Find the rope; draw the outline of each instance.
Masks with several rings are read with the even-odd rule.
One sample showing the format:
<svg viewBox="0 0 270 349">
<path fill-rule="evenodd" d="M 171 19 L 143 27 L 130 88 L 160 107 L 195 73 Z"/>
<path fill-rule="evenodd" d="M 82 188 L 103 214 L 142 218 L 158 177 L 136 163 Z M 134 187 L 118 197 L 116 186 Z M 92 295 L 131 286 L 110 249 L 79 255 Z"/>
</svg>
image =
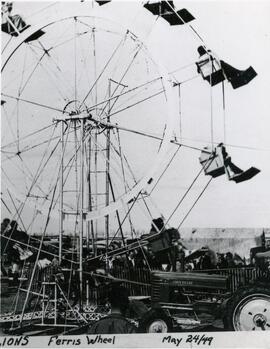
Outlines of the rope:
<svg viewBox="0 0 270 349">
<path fill-rule="evenodd" d="M 212 81 L 212 75 L 214 71 L 214 67 L 213 62 L 212 60 L 212 72 L 210 76 L 210 107 L 211 113 L 210 111 L 211 129 L 211 138 L 212 152 L 214 149 L 214 130 L 213 109 L 213 98 Z"/>
<path fill-rule="evenodd" d="M 23 92 L 31 78 L 36 70 L 40 64 L 43 58 L 45 57 L 46 53 L 43 53 L 41 57 L 37 60 L 37 62 L 34 67 L 34 68 L 28 76 L 28 77 L 25 82 L 23 86 L 23 87 L 20 88 L 19 95 L 20 96 Z M 24 74 L 24 69 L 23 72 Z"/>
<path fill-rule="evenodd" d="M 24 231 L 26 231 L 26 229 L 22 220 L 21 215 L 17 208 L 15 203 L 8 189 L 7 190 L 7 191 L 11 200 L 12 203 L 15 209 L 16 213 L 18 216 L 19 220 L 20 220 L 23 227 Z M 11 235 L 13 234 L 15 230 L 13 230 Z"/>
<path fill-rule="evenodd" d="M 120 43 L 117 46 L 113 52 L 111 56 L 103 68 L 93 84 L 82 101 L 79 107 L 79 110 L 83 104 L 86 100 L 93 89 L 96 85 L 98 81 L 107 67 L 111 61 L 115 54 L 118 50 L 125 40 L 126 38 L 126 34 L 125 37 L 121 39 Z"/>
<path fill-rule="evenodd" d="M 181 142 L 181 143 L 176 140 L 171 140 L 170 143 L 181 146 L 182 147 L 198 151 L 202 151 L 203 149 L 204 148 L 193 147 L 195 146 L 190 146 Z"/>
<path fill-rule="evenodd" d="M 23 209 L 24 205 L 23 203 L 21 204 L 19 209 L 18 210 L 13 200 L 9 191 L 10 190 L 7 190 L 13 205 L 15 208 L 16 213 L 13 216 L 14 220 L 16 216 L 21 220 L 20 215 Z M 5 247 L 2 252 L 4 254 L 8 246 L 8 242 L 11 240 L 12 241 L 13 239 L 11 238 L 15 230 L 16 229 L 13 229 L 9 237 L 7 237 L 3 235 L 6 231 L 5 230 L 3 234 L 0 234 L 8 240 L 8 241 L 5 246 Z M 24 227 L 22 220 L 21 222 Z M 15 242 L 18 242 L 16 239 Z"/>
<path fill-rule="evenodd" d="M 178 226 L 177 229 L 179 229 L 187 217 L 202 196 L 205 191 L 209 185 L 213 178 L 214 177 L 211 177 L 205 186 L 203 190 L 199 195 L 196 200 L 187 213 L 183 219 Z"/>
<path fill-rule="evenodd" d="M 63 169 L 63 173 L 68 169 L 67 174 L 66 172 L 66 177 L 63 182 L 63 188 L 65 185 L 67 180 L 72 169 L 72 167 L 75 162 L 77 154 L 79 150 L 79 146 L 76 151 L 76 148 L 74 153 L 73 151 L 71 157 L 68 161 L 66 165 Z M 71 127 L 71 122 L 70 122 L 64 131 L 64 134 L 67 133 L 66 140 L 65 140 L 63 152 L 61 157 L 61 161 L 63 161 L 64 153 L 65 153 L 68 141 L 68 137 L 71 133 L 75 135 L 76 130 L 76 126 L 75 129 L 72 131 L 70 131 Z M 60 192 L 59 192 L 54 205 L 53 209 L 55 209 L 55 207 L 60 196 Z M 61 165 L 59 168 L 59 172 L 61 167 Z M 49 194 L 51 191 L 52 190 L 49 190 Z"/>
<path fill-rule="evenodd" d="M 145 260 L 148 267 L 149 271 L 151 271 L 151 268 L 146 255 L 144 250 L 138 238 L 138 236 L 136 232 L 137 231 L 134 231 L 136 236 L 137 241 L 142 252 L 144 259 Z M 149 208 L 142 193 L 141 192 L 141 196 L 149 214 L 151 218 L 152 220 L 153 218 L 153 217 Z"/>
<path fill-rule="evenodd" d="M 204 169 L 204 167 L 202 167 L 197 175 L 190 185 L 185 193 L 180 200 L 176 207 L 171 214 L 165 223 L 164 226 L 166 226 L 166 225 L 170 220 L 181 204 L 189 192 L 192 188 L 195 183 Z"/>
<path fill-rule="evenodd" d="M 179 105 L 178 103 L 179 111 L 179 125 L 180 137 L 180 141 L 182 141 L 182 111 L 181 94 L 181 83 L 179 83 L 178 86 L 178 95 Z"/>
<path fill-rule="evenodd" d="M 39 213 L 40 213 L 37 207 L 38 203 L 38 198 L 36 198 L 35 206 L 34 210 L 33 217 L 28 226 L 27 225 L 27 229 L 26 231 L 28 232 L 29 236 L 32 235 L 32 228 L 35 221 Z"/>
<path fill-rule="evenodd" d="M 111 112 L 114 106 L 117 102 L 119 98 L 120 97 L 116 97 L 111 106 L 109 102 L 107 103 L 110 105 L 108 109 L 108 113 L 110 117 L 111 116 Z M 123 92 L 127 86 L 126 86 L 119 83 L 118 85 L 123 85 L 120 87 L 122 87 L 120 94 L 121 96 Z M 110 82 L 112 81 L 111 79 Z M 101 117 L 101 114 L 100 115 Z"/>
<path fill-rule="evenodd" d="M 12 214 L 12 213 L 5 202 L 1 196 L 1 200 L 4 205 L 10 214 Z"/>
<path fill-rule="evenodd" d="M 184 199 L 192 188 L 195 183 L 204 169 L 207 167 L 205 166 L 210 166 L 214 159 L 214 156 L 211 160 L 210 164 L 207 162 L 206 162 L 197 175 L 191 184 L 188 188 L 187 190 L 180 200 L 176 207 L 171 214 L 167 220 L 164 224 L 164 226 L 161 230 L 161 233 L 165 228 L 165 227 L 168 223 L 172 217 L 183 201 Z M 205 187 L 204 191 L 206 189 Z"/>
<path fill-rule="evenodd" d="M 69 85 L 67 81 L 64 78 L 63 73 L 57 62 L 55 60 L 52 55 L 52 48 L 46 50 L 42 43 L 39 40 L 39 43 L 41 47 L 44 52 L 47 59 L 51 59 L 49 60 L 56 66 L 57 70 L 61 72 L 62 74 L 61 76 L 57 75 L 57 71 L 53 71 L 51 66 L 51 69 L 49 69 L 40 62 L 40 66 L 44 71 L 50 80 L 53 85 L 56 89 L 63 100 L 65 104 L 68 99 L 66 95 L 65 97 L 61 90 L 58 86 L 56 82 L 54 81 L 56 78 L 57 82 L 59 82 L 61 87 L 65 85 L 66 88 L 67 86 L 67 90 L 69 89 Z M 38 59 L 38 54 L 30 45 L 30 47 L 32 51 Z M 49 54 L 48 50 L 49 51 L 51 52 Z"/>
<path fill-rule="evenodd" d="M 168 74 L 173 74 L 181 70 L 183 70 L 190 67 L 195 65 L 196 64 L 195 60 L 194 62 L 188 64 L 180 67 L 174 70 L 169 72 Z"/>
<path fill-rule="evenodd" d="M 60 143 L 60 141 L 57 142 L 55 146 L 50 153 L 48 158 L 42 166 L 42 163 L 49 150 L 49 147 L 51 143 L 54 133 L 56 129 L 56 124 L 55 126 L 52 133 L 47 145 L 38 167 L 32 183 L 28 192 L 29 195 L 30 193 L 37 181 L 41 175 L 45 167 L 48 163 L 49 161 L 52 157 L 57 148 Z"/>
<path fill-rule="evenodd" d="M 120 160 L 122 172 L 122 175 L 124 183 L 125 193 L 127 193 L 128 189 L 128 185 L 126 181 L 125 172 L 123 161 L 122 150 L 120 139 L 119 129 L 117 129 L 116 132 L 117 132 L 117 136 L 119 151 Z M 129 225 L 130 223 L 131 235 L 133 239 L 133 232 L 134 230 L 132 222 L 131 217 L 132 216 L 128 215 Z"/>
<path fill-rule="evenodd" d="M 12 199 L 13 207 L 14 205 L 15 207 L 16 213 L 13 215 L 12 220 L 15 220 L 15 217 L 19 215 L 19 211 L 16 210 L 16 206 L 15 206 L 13 201 Z M 1 253 L 4 254 L 7 248 L 8 242 L 5 246 L 5 247 Z M 9 237 L 5 239 L 11 240 L 10 239 L 11 237 L 14 232 L 14 231 L 13 229 Z M 4 235 L 7 231 L 7 227 L 6 227 L 2 234 Z M 10 213 L 12 212 L 9 209 Z M 21 206 L 20 209 L 21 211 Z"/>
<path fill-rule="evenodd" d="M 126 282 L 127 283 L 140 285 L 151 286 L 151 284 L 145 283 L 134 281 L 133 281 L 126 279 L 117 278 L 112 276 L 108 276 L 99 274 L 93 272 L 89 272 L 83 271 L 83 273 L 87 275 L 96 276 L 102 278 L 111 280 L 116 281 Z"/>
<path fill-rule="evenodd" d="M 223 113 L 223 120 L 224 136 L 224 142 L 223 142 L 225 145 L 226 141 L 226 112 L 225 95 L 225 85 L 223 80 L 222 83 L 222 95 L 223 99 L 222 97 Z"/>
<path fill-rule="evenodd" d="M 16 136 L 15 136 L 13 128 L 11 125 L 11 120 L 9 119 L 13 116 L 11 115 L 9 116 L 6 110 L 5 105 L 4 105 L 1 107 L 4 111 L 4 113 L 3 113 L 6 119 L 8 128 L 12 136 L 12 137 L 15 141 L 12 143 L 17 144 Z M 5 135 L 3 135 L 1 143 L 5 142 L 4 141 L 4 139 Z"/>
<path fill-rule="evenodd" d="M 34 12 L 26 17 L 25 16 L 25 20 L 31 17 L 31 18 L 37 15 L 37 14 L 46 10 L 50 7 L 54 6 L 59 3 L 57 2 L 55 2 L 51 4 L 47 6 L 46 6 L 43 8 Z"/>
<path fill-rule="evenodd" d="M 176 211 L 188 193 L 191 189 L 194 184 L 204 169 L 205 166 L 204 165 L 200 171 L 193 181 L 186 192 L 183 196 L 178 204 L 170 216 L 165 223 L 164 226 L 165 227 Z M 127 251 L 120 251 L 124 249 L 123 248 L 119 248 L 110 252 L 109 255 L 111 254 L 116 256 L 116 255 L 124 253 Z M 151 237 L 159 236 L 163 232 L 164 228 L 158 232 L 154 234 L 151 235 Z M 136 198 L 133 202 L 132 205 L 129 209 L 129 211 L 130 211 L 137 200 L 140 194 L 140 192 L 139 192 Z M 140 243 L 144 242 L 148 242 L 148 238 L 147 237 L 140 240 Z M 135 247 L 128 247 L 129 252 L 130 251 L 138 248 L 138 246 L 133 246 Z M 95 257 L 91 257 L 93 258 L 89 258 L 88 261 L 95 259 Z M 123 224 L 127 216 L 127 214 L 122 222 L 122 224 Z M 100 254 L 99 257 L 101 257 L 105 255 L 106 254 Z M 118 232 L 119 231 L 117 231 L 113 238 L 113 240 Z M 117 251 L 119 251 L 119 253 L 117 254 Z"/>
<path fill-rule="evenodd" d="M 55 44 L 57 41 L 57 39 L 51 48 L 49 49 L 54 49 L 58 48 L 63 45 L 67 44 L 69 42 L 74 40 L 74 36 L 73 36 L 66 39 L 63 41 L 57 44 Z M 78 33 L 77 36 L 81 36 L 80 37 L 90 33 L 90 31 L 85 31 L 87 32 Z M 58 39 L 59 40 L 64 34 L 65 36 L 65 30 L 60 36 Z M 78 20 L 78 22 L 82 23 L 82 22 Z"/>
<path fill-rule="evenodd" d="M 1 170 L 4 174 L 9 182 L 13 187 L 15 187 L 14 184 L 14 182 L 13 184 L 11 180 L 10 182 L 10 179 L 8 175 L 6 173 L 3 168 Z M 21 212 L 26 202 L 27 198 L 28 197 L 25 197 L 24 202 L 21 203 L 20 212 Z M 12 218 L 12 220 L 15 220 L 15 218 L 17 214 L 14 214 Z"/>
<path fill-rule="evenodd" d="M 13 96 L 2 93 L 2 96 L 13 99 L 19 101 L 20 101 L 31 104 L 36 105 L 40 107 L 55 111 L 62 113 L 69 113 L 67 112 L 66 112 L 61 109 L 56 108 L 46 105 L 32 101 Z"/>
<path fill-rule="evenodd" d="M 75 106 L 77 109 L 77 34 L 76 36 L 77 28 L 77 19 L 78 18 L 74 17 L 74 34 L 75 32 L 74 39 L 74 86 L 75 102 Z"/>
<path fill-rule="evenodd" d="M 20 138 L 21 141 L 26 139 L 31 136 L 34 135 L 38 134 L 38 133 L 43 131 L 53 126 L 53 125 L 50 124 L 50 125 L 44 127 L 40 129 L 25 136 L 21 137 Z M 4 148 L 9 147 L 13 145 L 15 145 L 13 144 L 17 142 L 11 142 L 1 147 L 1 150 L 6 149 Z"/>
<path fill-rule="evenodd" d="M 165 218 L 164 217 L 164 215 L 161 210 L 150 195 L 147 195 L 146 197 L 150 202 L 151 204 L 158 213 L 159 217 Z"/>
<path fill-rule="evenodd" d="M 186 83 L 199 78 L 201 76 L 197 74 L 197 75 L 194 76 L 190 78 L 180 81 L 177 80 L 175 76 L 173 76 L 175 81 L 177 81 L 174 83 L 174 87 L 175 86 L 179 84 L 183 84 L 182 85 Z"/>
<path fill-rule="evenodd" d="M 46 139 L 46 140 L 34 145 L 30 147 L 31 146 L 27 146 L 19 151 L 20 155 L 23 153 L 27 152 L 36 148 L 43 145 L 48 143 L 50 141 L 55 140 L 59 138 L 59 136 L 56 136 L 56 137 L 49 139 L 51 140 Z M 11 160 L 17 156 L 18 156 L 18 153 L 14 153 L 13 155 L 6 157 L 6 159 L 2 161 L 4 162 L 8 160 Z M 5 151 L 2 152 L 6 153 Z"/>
<path fill-rule="evenodd" d="M 113 97 L 116 92 L 118 88 L 122 82 L 124 78 L 128 72 L 132 64 L 143 47 L 144 47 L 142 42 L 139 43 L 138 48 L 135 53 L 131 61 L 127 67 L 119 82 L 119 83 L 113 92 L 112 95 Z M 147 34 L 145 39 L 149 37 L 157 21 L 157 19 L 156 19 L 153 25 L 150 29 L 148 33 Z M 108 103 L 107 103 L 100 114 L 101 115 L 107 107 Z M 125 40 L 126 38 L 128 33 L 131 33 L 128 31 L 125 36 Z M 134 35 L 133 34 L 133 39 L 136 38 L 136 39 L 138 38 Z"/>
<path fill-rule="evenodd" d="M 126 110 L 143 102 L 157 96 L 161 94 L 165 91 L 163 88 L 162 90 L 141 100 L 126 107 L 115 111 L 116 112 L 111 113 L 110 116 L 112 116 Z"/>
<path fill-rule="evenodd" d="M 165 168 L 157 180 L 155 184 L 151 190 L 149 194 L 150 196 L 151 194 L 156 187 L 163 176 L 168 169 L 176 155 L 180 149 L 182 145 L 179 144 L 178 147 L 171 158 L 169 162 L 166 166 Z"/>
<path fill-rule="evenodd" d="M 200 41 L 206 46 L 206 45 L 203 39 L 199 34 L 194 28 L 193 26 L 188 23 L 186 23 L 182 17 L 178 14 L 174 8 L 170 3 L 170 2 L 166 0 L 166 3 L 171 9 L 180 20 L 187 25 Z"/>
<path fill-rule="evenodd" d="M 94 176 L 95 184 L 95 188 L 94 186 L 95 194 L 95 208 L 97 211 L 98 207 L 98 177 L 97 173 L 98 169 L 98 158 L 97 154 L 98 150 L 98 143 L 97 145 L 98 137 L 98 132 L 96 129 L 94 132 L 94 164 L 95 178 Z M 98 78 L 103 74 L 102 70 L 100 75 L 97 79 L 97 69 L 96 48 L 96 39 L 95 28 L 92 28 L 93 40 L 93 46 L 94 68 L 94 76 L 96 81 L 98 81 Z M 98 230 L 98 222 L 96 219 L 95 224 L 95 230 L 93 235 L 95 235 L 95 241 L 97 240 Z M 98 100 L 98 95 L 97 82 L 95 85 L 95 94 L 94 99 L 96 105 Z M 120 47 L 124 45 L 125 40 L 122 39 L 117 47 L 116 52 Z M 95 254 L 97 254 L 97 248 L 95 245 Z M 97 116 L 97 111 L 95 111 L 95 116 Z M 105 67 L 104 66 L 103 71 L 105 71 Z M 95 22 L 94 20 L 94 24 L 96 24 Z M 113 55 L 114 57 L 114 53 L 113 51 Z"/>
<path fill-rule="evenodd" d="M 201 173 L 204 169 L 204 167 L 202 167 L 198 174 L 193 181 L 186 192 L 181 199 L 176 208 L 175 208 L 170 216 L 165 223 L 163 228 L 158 232 L 154 234 L 151 235 L 151 238 L 161 235 L 161 234 L 164 230 L 165 227 L 184 199 L 200 175 Z M 116 252 L 119 251 L 119 254 L 125 253 L 127 251 L 121 251 L 122 250 L 124 250 L 121 248 L 120 248 L 113 250 L 110 254 L 117 255 Z M 133 202 L 132 205 L 129 210 L 130 211 L 134 204 L 137 200 L 140 194 L 140 192 L 139 192 L 136 198 Z M 140 243 L 144 242 L 148 242 L 148 238 L 147 237 L 140 240 Z M 130 251 L 138 248 L 138 246 L 134 246 L 136 247 L 128 247 L 129 252 Z M 91 257 L 93 258 L 88 259 L 88 261 L 95 259 L 95 257 Z M 126 215 L 122 223 L 122 225 L 125 219 L 126 219 L 127 215 Z M 100 254 L 99 257 L 101 257 L 105 254 Z M 119 231 L 115 232 L 118 233 L 118 232 Z M 116 234 L 114 237 L 115 238 Z"/>
<path fill-rule="evenodd" d="M 9 45 L 9 44 L 14 37 L 12 36 L 10 36 L 7 41 L 5 45 L 2 49 L 1 53 L 3 54 L 5 50 Z"/>
<path fill-rule="evenodd" d="M 142 87 L 146 86 L 155 82 L 161 79 L 161 77 L 158 77 L 146 82 L 132 88 L 117 95 L 111 96 L 111 97 L 100 102 L 91 106 L 88 110 L 89 111 L 96 108 L 96 107 L 112 100 L 120 97 L 136 90 Z"/>
<path fill-rule="evenodd" d="M 143 46 L 143 45 L 141 42 L 138 48 L 132 58 L 126 69 L 121 77 L 120 82 L 119 80 L 118 84 L 114 90 L 111 95 L 113 97 L 121 84 L 124 78 L 125 77 L 136 58 Z M 109 102 L 107 102 L 105 106 L 103 108 L 99 115 L 102 115 L 108 106 Z M 126 40 L 128 32 L 127 34 L 126 32 L 125 39 Z M 112 115 L 111 113 L 110 116 Z"/>
<path fill-rule="evenodd" d="M 128 211 L 125 216 L 121 223 L 121 227 L 122 226 L 129 214 L 134 205 L 138 198 L 140 194 L 140 192 L 139 192 L 136 197 L 133 201 L 131 206 L 128 210 Z M 109 246 L 108 247 L 111 245 L 118 233 L 120 229 L 118 227 L 118 229 L 114 235 L 111 241 Z M 90 258 L 89 260 L 96 259 L 94 258 Z M 113 250 L 115 251 L 121 249 L 120 247 L 119 249 Z M 106 255 L 104 254 L 100 254 L 102 255 L 98 255 L 101 256 Z"/>
<path fill-rule="evenodd" d="M 41 250 L 41 247 L 43 243 L 45 234 L 50 220 L 50 214 L 52 207 L 54 196 L 57 186 L 57 182 L 55 185 L 54 192 L 52 197 L 51 204 L 49 208 L 45 226 L 43 231 L 42 236 L 40 241 L 40 245 L 38 251 L 36 259 L 31 276 L 31 277 L 27 291 L 26 297 L 24 302 L 23 307 L 21 314 L 22 314 L 20 321 L 20 324 L 22 324 L 23 319 L 27 302 L 28 302 L 30 291 L 33 281 L 35 273 L 37 267 L 40 254 Z"/>
<path fill-rule="evenodd" d="M 88 66 L 89 58 L 91 61 L 90 53 L 91 55 L 91 50 L 87 50 L 86 55 L 85 55 L 83 47 L 83 42 L 82 44 L 81 40 L 78 40 L 77 43 L 80 49 L 81 60 L 80 60 L 83 64 L 83 66 L 81 68 L 81 72 L 78 79 L 78 86 L 82 85 L 81 84 L 81 81 L 86 78 L 88 86 L 91 86 L 91 80 L 89 76 Z M 90 31 L 87 33 L 89 37 L 89 43 L 93 41 L 93 32 L 91 31 L 90 33 Z M 89 101 L 89 103 L 92 107 L 94 104 L 94 97 L 91 93 L 91 101 Z M 79 22 L 78 19 L 77 22 Z"/>
</svg>

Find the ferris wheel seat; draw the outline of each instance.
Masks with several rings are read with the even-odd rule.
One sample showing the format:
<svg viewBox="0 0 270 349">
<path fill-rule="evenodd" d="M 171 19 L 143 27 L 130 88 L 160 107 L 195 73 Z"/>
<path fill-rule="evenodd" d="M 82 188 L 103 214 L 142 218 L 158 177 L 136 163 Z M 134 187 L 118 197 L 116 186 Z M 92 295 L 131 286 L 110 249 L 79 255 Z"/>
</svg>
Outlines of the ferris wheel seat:
<svg viewBox="0 0 270 349">
<path fill-rule="evenodd" d="M 203 46 L 199 46 L 197 50 L 200 55 L 199 61 L 196 62 L 197 70 L 197 71 L 202 77 L 205 80 L 212 86 L 214 86 L 225 80 L 225 76 L 218 58 L 210 51 L 212 50 L 206 50 Z"/>
<path fill-rule="evenodd" d="M 39 38 L 45 34 L 46 33 L 42 30 L 39 30 L 29 36 L 24 42 L 26 43 L 32 41 L 39 39 Z"/>
<path fill-rule="evenodd" d="M 225 77 L 223 72 L 218 65 L 215 60 L 210 60 L 208 56 L 206 59 L 203 59 L 197 62 L 196 61 L 197 69 L 198 73 L 202 76 L 204 80 L 208 81 L 208 83 L 212 86 L 214 86 L 220 83 L 225 80 Z"/>
<path fill-rule="evenodd" d="M 219 70 L 206 77 L 204 79 L 208 81 L 211 86 L 214 86 L 220 83 L 225 80 L 224 74 L 223 74 L 222 70 Z"/>
<path fill-rule="evenodd" d="M 214 178 L 225 174 L 224 162 L 223 161 L 221 157 L 217 154 L 215 150 L 211 151 L 207 146 L 201 153 L 199 160 L 204 169 L 205 174 L 208 175 L 212 176 Z"/>
<path fill-rule="evenodd" d="M 248 170 L 244 171 L 233 163 L 230 156 L 229 156 L 223 143 L 220 143 L 213 151 L 209 147 L 205 147 L 202 151 L 199 160 L 204 169 L 205 174 L 213 177 L 214 178 L 222 175 L 226 173 L 229 180 L 238 183 L 248 180 L 252 178 L 260 172 L 260 170 L 254 167 L 249 168 Z"/>
<path fill-rule="evenodd" d="M 243 86 L 249 83 L 252 79 L 256 77 L 257 73 L 255 71 L 252 67 L 249 67 L 248 69 L 242 72 L 231 80 L 230 82 L 233 88 L 235 89 Z"/>
<path fill-rule="evenodd" d="M 236 89 L 243 86 L 247 84 L 253 79 L 257 76 L 257 74 L 255 70 L 251 66 L 245 70 L 239 70 L 233 67 L 227 63 L 221 60 L 220 62 L 221 64 L 222 69 L 227 79 L 231 84 L 234 89 Z"/>
<path fill-rule="evenodd" d="M 10 16 L 10 14 L 7 18 L 7 21 L 3 22 L 1 25 L 1 30 L 4 32 L 13 36 L 18 36 L 18 32 L 20 33 L 28 28 L 31 25 L 26 25 L 26 24 L 20 15 L 14 15 Z M 15 29 L 14 31 L 14 27 L 18 30 L 16 31 Z"/>
<path fill-rule="evenodd" d="M 195 19 L 191 13 L 187 10 L 184 8 L 180 10 L 176 11 L 178 12 L 171 11 L 160 15 L 171 25 L 182 25 L 191 21 Z"/>
<path fill-rule="evenodd" d="M 95 0 L 98 4 L 100 6 L 104 5 L 112 1 L 110 0 L 105 1 Z"/>
<path fill-rule="evenodd" d="M 173 1 L 160 1 L 156 2 L 147 2 L 146 4 L 142 5 L 154 15 L 156 15 L 160 16 L 166 13 L 167 12 L 171 12 L 171 10 L 175 8 L 174 7 Z"/>
<path fill-rule="evenodd" d="M 154 15 L 159 15 L 160 13 L 160 2 L 156 2 L 158 3 L 147 3 L 143 5 L 144 7 Z"/>
<path fill-rule="evenodd" d="M 248 180 L 252 178 L 260 172 L 260 170 L 254 167 L 250 167 L 249 169 L 240 173 L 234 175 L 229 178 L 229 180 L 236 181 L 234 182 L 239 183 Z"/>
</svg>

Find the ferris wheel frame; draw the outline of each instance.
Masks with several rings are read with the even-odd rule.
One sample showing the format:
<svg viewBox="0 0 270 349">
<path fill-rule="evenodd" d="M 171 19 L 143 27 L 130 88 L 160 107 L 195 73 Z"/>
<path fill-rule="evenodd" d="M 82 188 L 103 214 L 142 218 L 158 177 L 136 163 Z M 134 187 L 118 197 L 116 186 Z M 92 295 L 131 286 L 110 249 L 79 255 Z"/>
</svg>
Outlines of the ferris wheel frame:
<svg viewBox="0 0 270 349">
<path fill-rule="evenodd" d="M 113 213 L 121 208 L 126 206 L 131 202 L 142 192 L 146 192 L 155 182 L 156 179 L 161 171 L 161 164 L 165 158 L 171 142 L 176 120 L 177 113 L 175 113 L 173 104 L 174 98 L 172 91 L 173 87 L 170 81 L 170 78 L 166 70 L 156 57 L 149 51 L 147 47 L 139 37 L 135 36 L 140 44 L 141 43 L 158 68 L 158 72 L 162 80 L 166 97 L 167 113 L 166 121 L 164 122 L 165 128 L 160 148 L 150 168 L 140 181 L 139 180 L 135 186 L 121 197 L 107 206 L 92 211 L 88 211 L 84 216 L 85 221 L 92 221 Z M 75 14 L 67 16 L 62 15 L 58 15 L 37 25 L 32 26 L 22 33 L 14 40 L 8 46 L 3 53 L 2 66 L 1 72 L 3 73 L 3 71 L 15 52 L 24 44 L 25 40 L 37 31 L 43 29 L 58 22 L 78 17 L 97 19 L 108 21 L 118 26 L 119 32 L 126 33 L 128 29 L 125 28 L 114 20 L 107 16 L 96 15 L 93 9 L 91 14 L 87 15 L 78 11 Z M 134 35 L 132 31 L 129 32 Z"/>
</svg>

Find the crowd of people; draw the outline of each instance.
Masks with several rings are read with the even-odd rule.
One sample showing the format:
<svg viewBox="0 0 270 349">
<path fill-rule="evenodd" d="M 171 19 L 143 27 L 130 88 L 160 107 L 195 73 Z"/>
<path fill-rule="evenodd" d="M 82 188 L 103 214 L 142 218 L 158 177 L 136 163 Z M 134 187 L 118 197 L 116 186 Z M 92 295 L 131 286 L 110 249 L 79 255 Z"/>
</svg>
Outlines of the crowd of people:
<svg viewBox="0 0 270 349">
<path fill-rule="evenodd" d="M 223 253 L 217 253 L 207 247 L 203 247 L 204 253 L 200 258 L 195 259 L 187 264 L 187 268 L 193 270 L 202 270 L 219 269 L 223 269 L 239 267 L 243 266 L 248 265 L 246 258 L 241 258 L 238 254 L 229 252 Z"/>
<path fill-rule="evenodd" d="M 188 251 L 183 244 L 178 231 L 173 228 L 165 229 L 162 219 L 152 221 L 150 232 L 142 237 L 140 241 L 131 241 L 122 252 L 123 246 L 120 241 L 110 244 L 110 254 L 103 251 L 98 251 L 101 255 L 96 256 L 91 249 L 84 247 L 83 258 L 83 271 L 91 289 L 96 289 L 103 285 L 106 292 L 106 296 L 111 306 L 111 314 L 97 322 L 87 330 L 89 334 L 130 333 L 136 333 L 136 328 L 124 317 L 129 304 L 129 290 L 119 284 L 119 278 L 114 274 L 114 270 L 121 270 L 128 271 L 132 281 L 132 274 L 139 270 L 159 270 L 169 272 L 178 272 L 234 268 L 248 265 L 246 259 L 230 252 L 222 253 L 217 253 L 206 245 L 195 251 Z M 53 280 L 58 280 L 59 286 L 69 290 L 69 299 L 73 301 L 73 305 L 80 303 L 80 297 L 78 263 L 72 264 L 77 255 L 70 237 L 64 239 L 63 248 L 65 252 L 60 263 L 57 253 L 57 248 L 52 243 L 44 244 L 38 244 L 41 248 L 37 248 L 37 240 L 18 228 L 18 223 L 5 218 L 1 224 L 1 257 L 5 254 L 5 259 L 1 258 L 1 272 L 3 273 L 3 261 L 9 266 L 8 273 L 18 278 L 20 272 L 23 268 L 24 263 L 36 262 L 38 257 L 38 268 L 44 270 L 48 269 Z M 266 245 L 254 248 L 254 256 L 258 252 L 263 254 L 266 249 Z"/>
<path fill-rule="evenodd" d="M 153 220 L 149 234 L 143 235 L 141 239 L 142 242 L 147 241 L 147 244 L 140 243 L 140 240 L 136 240 L 137 245 L 136 248 L 128 248 L 122 253 L 117 253 L 123 246 L 120 241 L 116 241 L 110 244 L 110 252 L 107 256 L 105 250 L 97 251 L 103 256 L 95 258 L 92 249 L 84 248 L 83 256 L 85 268 L 89 271 L 93 271 L 103 269 L 111 270 L 116 269 L 130 270 L 137 269 L 145 269 L 169 271 L 187 271 L 198 270 L 221 269 L 231 268 L 248 265 L 248 261 L 237 254 L 232 254 L 231 252 L 221 253 L 217 253 L 212 249 L 206 246 L 191 252 L 182 243 L 179 232 L 173 228 L 169 229 L 164 229 L 164 223 L 162 218 Z M 18 224 L 15 220 L 11 221 L 6 217 L 1 224 L 1 255 L 5 255 L 5 262 L 10 265 L 9 272 L 17 274 L 19 268 L 26 259 L 29 263 L 36 259 L 39 242 L 38 243 L 24 231 L 18 229 Z M 57 246 L 43 243 L 39 255 L 39 267 L 43 268 L 49 265 L 55 260 L 58 254 Z M 62 268 L 68 268 L 72 265 L 70 261 L 76 259 L 77 254 L 72 245 L 72 241 L 70 237 L 65 237 L 63 244 L 63 248 L 64 252 L 62 262 Z M 37 246 L 34 249 L 30 246 Z"/>
<path fill-rule="evenodd" d="M 30 237 L 27 233 L 18 229 L 18 225 L 17 221 L 4 218 L 1 224 L 1 261 L 5 255 L 5 263 L 11 266 L 8 271 L 11 274 L 18 275 L 20 267 L 22 262 L 32 256 L 33 252 L 26 247 L 28 246 Z M 0 269 L 3 270 L 3 268 Z"/>
</svg>

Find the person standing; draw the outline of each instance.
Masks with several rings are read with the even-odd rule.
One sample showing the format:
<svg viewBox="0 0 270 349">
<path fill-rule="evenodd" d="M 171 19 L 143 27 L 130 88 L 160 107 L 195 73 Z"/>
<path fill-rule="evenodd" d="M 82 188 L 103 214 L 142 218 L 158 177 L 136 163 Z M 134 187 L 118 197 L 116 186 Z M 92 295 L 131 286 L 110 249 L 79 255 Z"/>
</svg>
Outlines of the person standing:
<svg viewBox="0 0 270 349">
<path fill-rule="evenodd" d="M 136 327 L 130 322 L 125 318 L 125 314 L 128 308 L 129 304 L 128 293 L 127 289 L 121 286 L 117 285 L 113 285 L 111 290 L 109 293 L 109 301 L 111 305 L 111 314 L 101 319 L 92 325 L 88 330 L 87 334 L 127 334 L 136 333 Z"/>
</svg>

